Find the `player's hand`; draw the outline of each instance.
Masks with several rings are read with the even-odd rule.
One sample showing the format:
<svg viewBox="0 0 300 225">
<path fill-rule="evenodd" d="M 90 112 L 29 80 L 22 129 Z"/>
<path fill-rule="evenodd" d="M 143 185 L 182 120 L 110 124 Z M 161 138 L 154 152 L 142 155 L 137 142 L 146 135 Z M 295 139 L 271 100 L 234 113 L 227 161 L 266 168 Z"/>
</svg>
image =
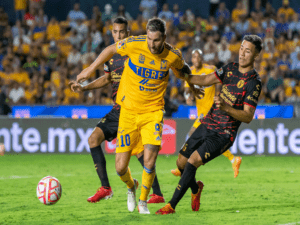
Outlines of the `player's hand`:
<svg viewBox="0 0 300 225">
<path fill-rule="evenodd" d="M 216 107 L 220 109 L 221 110 L 225 111 L 226 105 L 223 99 L 219 96 L 215 96 L 214 99 L 214 101 L 216 105 Z"/>
<path fill-rule="evenodd" d="M 83 82 L 88 79 L 89 79 L 91 73 L 87 70 L 89 69 L 88 68 L 84 69 L 78 76 L 77 74 L 76 81 L 78 83 L 79 83 Z"/>
<path fill-rule="evenodd" d="M 78 92 L 78 93 L 83 91 L 83 89 L 82 85 L 78 83 L 75 81 L 70 81 L 68 84 L 70 88 L 73 92 Z"/>
<path fill-rule="evenodd" d="M 205 90 L 203 86 L 194 85 L 194 88 L 192 90 L 193 93 L 196 98 L 201 99 L 203 98 L 205 94 Z"/>
</svg>

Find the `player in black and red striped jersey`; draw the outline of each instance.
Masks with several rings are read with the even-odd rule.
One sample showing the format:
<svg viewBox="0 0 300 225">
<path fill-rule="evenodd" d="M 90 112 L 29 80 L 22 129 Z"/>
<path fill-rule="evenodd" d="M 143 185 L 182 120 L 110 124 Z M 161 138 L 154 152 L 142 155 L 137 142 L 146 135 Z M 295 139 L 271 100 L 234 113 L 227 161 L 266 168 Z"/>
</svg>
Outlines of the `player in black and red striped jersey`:
<svg viewBox="0 0 300 225">
<path fill-rule="evenodd" d="M 68 84 L 73 91 L 79 92 L 96 89 L 103 87 L 109 84 L 112 84 L 112 98 L 114 102 L 113 109 L 101 119 L 93 131 L 88 140 L 89 146 L 96 170 L 101 182 L 102 186 L 97 190 L 96 194 L 88 198 L 87 201 L 92 203 L 100 201 L 102 199 L 107 199 L 113 197 L 113 192 L 110 185 L 106 169 L 106 162 L 105 157 L 102 151 L 101 144 L 104 140 L 111 141 L 117 137 L 118 126 L 120 113 L 120 105 L 115 102 L 121 77 L 124 69 L 124 64 L 128 57 L 129 56 L 122 56 L 119 54 L 115 54 L 111 59 L 104 64 L 104 69 L 105 75 L 84 86 L 81 85 L 75 81 L 72 81 Z M 129 36 L 128 23 L 126 19 L 122 17 L 119 17 L 114 20 L 112 33 L 115 43 Z M 153 193 L 147 203 L 161 203 L 165 202 L 163 195 L 161 191 L 156 175 L 152 187 Z M 140 146 L 132 151 L 132 155 L 136 155 L 140 163 L 144 166 L 143 153 L 143 146 Z"/>
<path fill-rule="evenodd" d="M 180 152 L 177 162 L 177 166 L 182 169 L 182 176 L 170 202 L 164 207 L 156 212 L 156 214 L 170 214 L 175 212 L 175 207 L 186 192 L 190 186 L 192 193 L 191 205 L 193 211 L 198 211 L 200 207 L 200 197 L 204 184 L 200 181 L 196 182 L 195 176 L 197 168 L 220 155 L 230 147 L 234 141 L 239 127 L 242 122 L 249 123 L 252 121 L 262 87 L 259 75 L 254 68 L 254 61 L 258 56 L 262 48 L 262 39 L 256 35 L 246 35 L 243 39 L 239 52 L 239 63 L 230 63 L 224 66 L 215 72 L 205 76 L 189 75 L 185 74 L 185 78 L 189 83 L 204 86 L 209 86 L 214 84 L 221 83 L 222 87 L 220 94 L 214 97 L 214 103 L 207 115 L 201 120 L 201 124 L 186 142 Z"/>
</svg>

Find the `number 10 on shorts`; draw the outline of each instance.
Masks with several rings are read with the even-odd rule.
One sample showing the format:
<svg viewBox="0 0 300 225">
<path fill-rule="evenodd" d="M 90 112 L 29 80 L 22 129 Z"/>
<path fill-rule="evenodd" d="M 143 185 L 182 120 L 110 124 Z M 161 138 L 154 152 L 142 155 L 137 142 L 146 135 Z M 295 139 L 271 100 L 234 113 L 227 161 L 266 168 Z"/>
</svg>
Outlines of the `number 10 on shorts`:
<svg viewBox="0 0 300 225">
<path fill-rule="evenodd" d="M 125 145 L 128 146 L 130 146 L 130 135 L 128 134 L 126 134 L 124 139 L 124 135 L 120 135 L 120 142 L 121 146 L 119 147 L 125 147 Z"/>
</svg>

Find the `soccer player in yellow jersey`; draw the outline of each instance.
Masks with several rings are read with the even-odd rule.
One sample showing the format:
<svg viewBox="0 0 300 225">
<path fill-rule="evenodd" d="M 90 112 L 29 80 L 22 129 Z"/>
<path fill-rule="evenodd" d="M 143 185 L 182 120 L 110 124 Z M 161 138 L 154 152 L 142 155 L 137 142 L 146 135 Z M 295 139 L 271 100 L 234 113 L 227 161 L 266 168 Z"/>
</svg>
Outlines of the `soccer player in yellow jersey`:
<svg viewBox="0 0 300 225">
<path fill-rule="evenodd" d="M 121 110 L 118 129 L 116 155 L 116 170 L 122 181 L 127 184 L 128 192 L 127 206 L 129 211 L 134 211 L 136 205 L 135 194 L 137 186 L 137 181 L 132 178 L 128 165 L 130 160 L 132 150 L 137 144 L 141 140 L 144 147 L 144 168 L 142 178 L 141 193 L 138 205 L 138 209 L 141 214 L 150 214 L 147 205 L 147 200 L 149 192 L 155 176 L 155 164 L 158 153 L 161 147 L 163 123 L 164 96 L 166 89 L 169 76 L 170 67 L 174 73 L 182 77 L 182 74 L 190 72 L 190 69 L 183 59 L 180 51 L 174 48 L 165 42 L 166 36 L 166 25 L 164 21 L 158 18 L 154 18 L 148 21 L 147 28 L 147 35 L 132 37 L 127 38 L 107 47 L 90 66 L 81 72 L 77 77 L 77 82 L 87 79 L 99 66 L 110 59 L 114 54 L 127 55 L 128 59 L 125 66 L 118 90 L 116 102 L 121 106 Z M 190 86 L 194 89 L 194 85 Z"/>
<path fill-rule="evenodd" d="M 197 115 L 198 116 L 189 132 L 188 136 L 190 137 L 200 124 L 201 124 L 200 119 L 204 118 L 209 111 L 212 106 L 214 101 L 213 99 L 216 93 L 216 88 L 214 84 L 205 88 L 205 96 L 201 99 L 196 99 Z M 203 61 L 203 55 L 201 49 L 195 49 L 192 53 L 192 62 L 193 66 L 192 69 L 192 75 L 206 75 L 212 73 L 216 71 L 216 67 L 212 65 L 204 64 Z M 225 156 L 231 161 L 234 172 L 234 178 L 238 177 L 239 172 L 239 168 L 242 161 L 242 157 L 236 157 L 228 150 L 223 153 L 224 157 Z M 191 98 L 191 93 L 189 89 L 189 86 L 186 82 L 185 87 L 185 93 L 187 100 L 187 104 Z M 181 176 L 181 170 L 183 170 L 177 162 L 178 168 L 171 170 L 172 174 L 176 176 Z M 185 156 L 179 154 L 179 161 L 185 160 Z"/>
</svg>

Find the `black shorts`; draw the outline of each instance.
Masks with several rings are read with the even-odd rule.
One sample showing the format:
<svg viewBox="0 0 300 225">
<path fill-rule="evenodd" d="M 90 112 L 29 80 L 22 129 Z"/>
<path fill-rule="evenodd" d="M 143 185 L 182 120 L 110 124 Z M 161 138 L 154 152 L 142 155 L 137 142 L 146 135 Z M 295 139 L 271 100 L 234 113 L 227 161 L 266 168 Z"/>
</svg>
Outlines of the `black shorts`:
<svg viewBox="0 0 300 225">
<path fill-rule="evenodd" d="M 120 113 L 120 109 L 117 109 L 113 108 L 112 110 L 101 119 L 97 125 L 103 132 L 105 137 L 105 140 L 110 141 L 111 141 L 117 137 L 118 126 Z"/>
<path fill-rule="evenodd" d="M 205 125 L 201 124 L 194 132 L 191 136 L 185 143 L 180 151 L 180 152 L 184 157 L 189 158 L 196 149 L 201 157 L 203 163 L 206 163 L 225 152 L 228 148 L 232 146 L 233 143 L 230 140 L 230 135 L 226 134 L 225 135 L 221 134 L 218 134 L 218 133 L 207 128 Z"/>
</svg>

